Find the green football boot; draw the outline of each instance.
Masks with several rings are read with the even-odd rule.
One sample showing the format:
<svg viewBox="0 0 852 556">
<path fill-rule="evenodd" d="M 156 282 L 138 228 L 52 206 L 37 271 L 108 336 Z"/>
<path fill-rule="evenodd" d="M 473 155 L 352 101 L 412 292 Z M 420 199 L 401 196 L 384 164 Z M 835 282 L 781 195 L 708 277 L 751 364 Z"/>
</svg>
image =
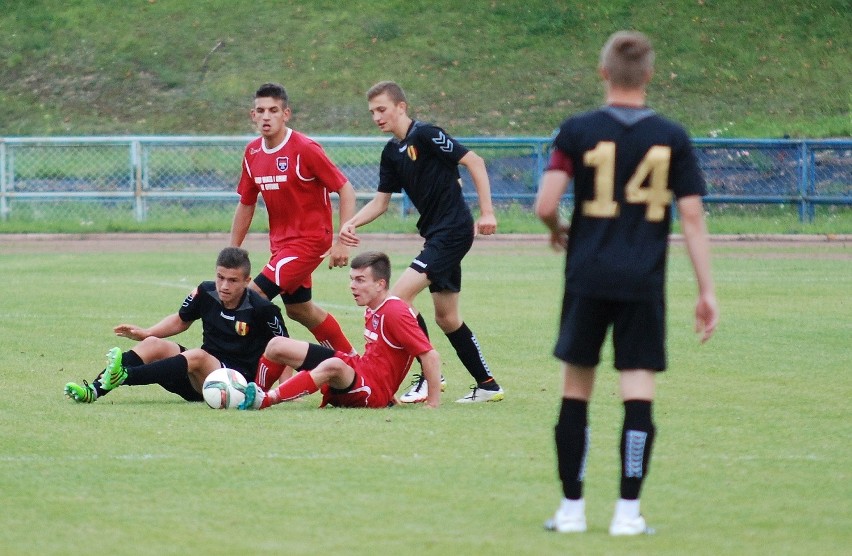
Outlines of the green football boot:
<svg viewBox="0 0 852 556">
<path fill-rule="evenodd" d="M 82 386 L 72 382 L 66 383 L 64 390 L 66 396 L 79 403 L 91 403 L 97 400 L 97 394 L 93 386 L 92 386 L 85 381 Z"/>
<path fill-rule="evenodd" d="M 110 391 L 118 387 L 123 384 L 127 377 L 127 372 L 122 363 L 122 353 L 119 347 L 114 347 L 106 354 L 107 360 L 107 365 L 100 379 L 102 389 L 106 391 Z"/>
</svg>

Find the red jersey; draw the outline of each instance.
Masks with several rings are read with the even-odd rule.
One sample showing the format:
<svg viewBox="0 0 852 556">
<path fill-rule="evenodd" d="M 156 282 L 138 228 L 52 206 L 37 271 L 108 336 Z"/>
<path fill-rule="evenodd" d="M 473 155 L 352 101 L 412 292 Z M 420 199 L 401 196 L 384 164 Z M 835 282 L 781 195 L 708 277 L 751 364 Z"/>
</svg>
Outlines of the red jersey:
<svg viewBox="0 0 852 556">
<path fill-rule="evenodd" d="M 329 159 L 320 145 L 301 133 L 288 128 L 285 138 L 281 144 L 271 149 L 266 149 L 261 136 L 246 145 L 241 178 L 237 189 L 242 205 L 255 205 L 260 192 L 266 205 L 269 218 L 270 249 L 274 254 L 285 244 L 290 245 L 294 242 L 302 242 L 314 248 L 322 244 L 326 250 L 331 247 L 334 233 L 329 192 L 337 192 L 348 180 Z"/>
<path fill-rule="evenodd" d="M 365 328 L 364 333 L 366 342 L 363 355 L 359 359 L 355 370 L 364 375 L 372 386 L 382 388 L 390 400 L 396 392 L 406 376 L 414 358 L 434 349 L 425 334 L 419 326 L 412 310 L 405 302 L 394 296 L 389 296 L 376 310 L 367 308 L 365 312 Z"/>
</svg>

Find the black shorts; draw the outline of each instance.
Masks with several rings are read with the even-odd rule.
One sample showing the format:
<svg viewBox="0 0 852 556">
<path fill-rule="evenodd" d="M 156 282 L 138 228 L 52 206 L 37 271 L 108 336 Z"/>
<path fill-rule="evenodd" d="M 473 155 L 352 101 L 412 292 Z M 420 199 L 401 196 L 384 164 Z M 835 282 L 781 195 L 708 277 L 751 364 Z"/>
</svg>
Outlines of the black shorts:
<svg viewBox="0 0 852 556">
<path fill-rule="evenodd" d="M 285 305 L 292 304 L 304 303 L 311 300 L 312 296 L 312 291 L 310 287 L 299 286 L 293 293 L 286 293 L 280 290 L 279 286 L 262 273 L 257 275 L 254 279 L 255 284 L 261 289 L 267 298 L 271 300 L 280 293 L 282 301 Z"/>
<path fill-rule="evenodd" d="M 566 363 L 582 366 L 596 367 L 600 361 L 600 352 L 610 325 L 613 329 L 614 367 L 619 370 L 644 369 L 663 372 L 666 367 L 665 328 L 665 301 L 661 298 L 654 301 L 618 301 L 581 297 L 566 292 L 563 303 L 559 334 L 554 351 L 555 356 Z"/>
<path fill-rule="evenodd" d="M 470 233 L 439 233 L 427 239 L 421 252 L 410 265 L 411 268 L 426 275 L 430 281 L 429 291 L 434 293 L 443 291 L 460 292 L 462 275 L 461 262 L 473 244 L 473 234 L 471 229 Z"/>
</svg>

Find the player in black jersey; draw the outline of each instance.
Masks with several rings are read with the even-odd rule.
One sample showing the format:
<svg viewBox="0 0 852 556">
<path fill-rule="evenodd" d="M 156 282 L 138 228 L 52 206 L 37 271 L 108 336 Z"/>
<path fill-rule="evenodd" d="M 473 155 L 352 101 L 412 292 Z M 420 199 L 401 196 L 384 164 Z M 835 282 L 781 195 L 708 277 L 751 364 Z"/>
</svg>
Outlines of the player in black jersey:
<svg viewBox="0 0 852 556">
<path fill-rule="evenodd" d="M 665 273 L 672 200 L 676 199 L 686 245 L 697 280 L 696 328 L 703 342 L 711 337 L 719 317 L 710 268 L 709 243 L 703 215 L 702 195 L 707 191 L 687 134 L 682 127 L 656 114 L 645 105 L 646 88 L 653 71 L 654 51 L 645 34 L 624 31 L 613 34 L 601 52 L 599 71 L 606 85 L 606 107 L 569 118 L 561 126 L 554 142 L 550 162 L 543 176 L 536 201 L 536 213 L 550 230 L 552 246 L 567 250 L 564 296 L 560 328 L 554 355 L 563 361 L 563 401 L 555 431 L 558 470 L 564 497 L 555 515 L 545 526 L 561 533 L 586 531 L 585 504 L 582 491 L 588 445 L 588 408 L 602 344 L 611 325 L 625 419 L 620 444 L 622 459 L 620 495 L 610 527 L 611 535 L 634 535 L 650 532 L 639 510 L 639 492 L 648 468 L 655 431 L 651 412 L 655 389 L 655 373 L 665 370 Z M 560 202 L 573 176 L 575 199 L 570 226 L 559 215 Z"/>
<path fill-rule="evenodd" d="M 359 240 L 355 232 L 356 228 L 373 221 L 387 210 L 393 193 L 405 192 L 420 214 L 416 229 L 425 240 L 424 248 L 393 286 L 391 293 L 412 305 L 416 296 L 427 287 L 432 295 L 436 323 L 446 335 L 461 361 L 476 382 L 470 393 L 457 401 L 463 403 L 498 401 L 504 398 L 504 391 L 493 378 L 474 334 L 462 320 L 459 309 L 459 294 L 461 287 L 461 261 L 472 245 L 475 232 L 485 235 L 496 233 L 496 221 L 491 202 L 490 183 L 483 158 L 465 147 L 439 127 L 412 119 L 408 114 L 405 93 L 396 82 L 384 81 L 373 86 L 366 94 L 373 120 L 381 130 L 394 136 L 386 145 L 381 156 L 378 194 L 341 227 L 340 238 L 345 245 L 358 246 Z M 480 216 L 475 223 L 463 196 L 458 164 L 464 165 L 470 173 L 478 196 Z M 423 402 L 427 395 L 427 385 L 421 375 L 415 379 L 412 389 L 399 399 L 403 402 Z M 418 322 L 426 333 L 425 319 L 418 313 Z"/>
<path fill-rule="evenodd" d="M 68 383 L 65 388 L 66 395 L 78 402 L 89 404 L 122 384 L 129 385 L 157 384 L 189 401 L 202 401 L 201 387 L 207 375 L 218 368 L 227 367 L 237 370 L 250 382 L 258 382 L 258 362 L 269 340 L 277 336 L 288 336 L 279 307 L 248 287 L 251 280 L 251 266 L 246 250 L 230 246 L 221 251 L 216 261 L 216 280 L 203 282 L 185 298 L 180 309 L 148 329 L 129 324 L 120 324 L 114 328 L 116 335 L 140 341 L 134 348 L 123 353 L 116 346 L 107 353 L 107 366 L 91 384 Z M 201 320 L 203 328 L 202 347 L 188 350 L 175 342 L 163 339 L 186 331 L 197 320 Z"/>
</svg>

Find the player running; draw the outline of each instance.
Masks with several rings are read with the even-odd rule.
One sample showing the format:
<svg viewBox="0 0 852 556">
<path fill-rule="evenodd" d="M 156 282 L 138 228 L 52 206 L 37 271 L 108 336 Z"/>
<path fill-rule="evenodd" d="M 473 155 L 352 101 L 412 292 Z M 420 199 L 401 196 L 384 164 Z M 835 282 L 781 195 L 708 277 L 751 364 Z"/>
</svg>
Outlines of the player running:
<svg viewBox="0 0 852 556">
<path fill-rule="evenodd" d="M 351 355 L 322 346 L 288 338 L 275 338 L 269 344 L 265 353 L 268 359 L 301 370 L 294 376 L 268 393 L 253 383 L 248 385 L 245 400 L 239 409 L 264 409 L 270 406 L 321 391 L 323 397 L 322 406 L 373 408 L 385 408 L 395 403 L 394 395 L 405 377 L 415 357 L 420 359 L 429 389 L 425 404 L 429 407 L 438 407 L 440 402 L 440 358 L 419 326 L 409 305 L 388 291 L 391 269 L 387 254 L 376 252 L 365 252 L 352 259 L 350 274 L 350 289 L 357 305 L 365 307 L 365 346 L 363 355 Z"/>
<path fill-rule="evenodd" d="M 387 210 L 393 193 L 405 192 L 421 214 L 416 227 L 425 241 L 424 248 L 393 286 L 392 293 L 412 305 L 416 296 L 428 287 L 432 295 L 436 322 L 449 340 L 460 360 L 476 382 L 470 393 L 457 401 L 461 403 L 493 402 L 504 399 L 504 391 L 492 376 L 476 337 L 461 317 L 459 307 L 462 274 L 461 261 L 472 246 L 475 231 L 486 236 L 496 232 L 496 221 L 491 202 L 490 183 L 483 158 L 465 147 L 439 127 L 412 119 L 407 113 L 407 101 L 403 89 L 395 82 L 383 81 L 373 86 L 367 93 L 369 108 L 373 120 L 382 131 L 394 135 L 382 151 L 378 190 L 375 196 L 351 219 L 341 226 L 340 237 L 344 244 L 355 247 L 360 242 L 354 230 L 378 218 Z M 480 216 L 476 224 L 462 194 L 459 163 L 469 170 L 478 195 Z M 400 399 L 404 402 L 417 402 L 427 398 L 429 385 L 421 376 L 415 378 L 412 389 Z M 426 331 L 425 319 L 418 313 L 418 324 Z"/>
</svg>

